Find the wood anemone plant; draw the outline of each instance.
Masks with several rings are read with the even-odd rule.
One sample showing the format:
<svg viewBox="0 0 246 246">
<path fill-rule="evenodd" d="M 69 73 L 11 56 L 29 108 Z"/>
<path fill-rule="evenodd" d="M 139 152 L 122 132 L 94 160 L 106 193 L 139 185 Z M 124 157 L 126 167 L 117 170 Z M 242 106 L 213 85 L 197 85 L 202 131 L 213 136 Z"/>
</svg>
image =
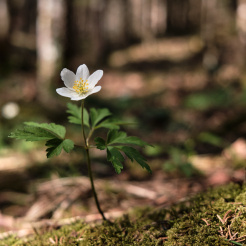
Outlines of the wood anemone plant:
<svg viewBox="0 0 246 246">
<path fill-rule="evenodd" d="M 27 141 L 38 141 L 45 140 L 47 148 L 47 158 L 50 158 L 56 155 L 57 157 L 64 149 L 67 153 L 76 147 L 84 149 L 85 151 L 89 175 L 94 198 L 98 210 L 104 221 L 106 219 L 100 206 L 94 184 L 91 166 L 90 149 L 95 148 L 102 150 L 106 150 L 107 154 L 107 160 L 111 163 L 118 175 L 122 171 L 125 158 L 122 153 L 132 161 L 136 161 L 138 163 L 149 172 L 151 173 L 151 170 L 145 159 L 134 146 L 144 147 L 149 144 L 134 136 L 128 136 L 124 131 L 119 131 L 120 125 L 132 124 L 113 119 L 111 117 L 111 112 L 106 108 L 100 109 L 90 108 L 90 115 L 84 106 L 85 98 L 92 94 L 100 91 L 102 86 L 96 86 L 96 85 L 103 75 L 103 70 L 98 70 L 91 75 L 89 75 L 88 67 L 84 64 L 78 67 L 76 74 L 65 68 L 61 71 L 61 77 L 66 87 L 56 89 L 58 94 L 76 101 L 82 100 L 81 107 L 70 103 L 66 104 L 68 108 L 67 113 L 69 114 L 68 119 L 70 123 L 81 125 L 84 145 L 77 145 L 71 140 L 65 138 L 66 131 L 65 127 L 54 123 L 47 124 L 47 123 L 24 122 L 24 129 L 18 129 L 11 133 L 8 137 L 19 139 L 24 139 Z M 106 140 L 100 137 L 95 137 L 94 140 L 95 144 L 91 146 L 90 140 L 95 131 L 100 128 L 108 128 L 109 130 Z M 86 132 L 88 133 L 86 137 Z"/>
</svg>

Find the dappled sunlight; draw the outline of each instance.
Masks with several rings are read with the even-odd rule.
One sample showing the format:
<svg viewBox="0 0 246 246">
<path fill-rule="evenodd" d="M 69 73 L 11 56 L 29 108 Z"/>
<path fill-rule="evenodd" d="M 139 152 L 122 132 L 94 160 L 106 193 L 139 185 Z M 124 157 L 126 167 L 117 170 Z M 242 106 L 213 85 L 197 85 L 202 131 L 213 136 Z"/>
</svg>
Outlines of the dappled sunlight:
<svg viewBox="0 0 246 246">
<path fill-rule="evenodd" d="M 178 38 L 160 39 L 150 42 L 144 43 L 130 47 L 125 50 L 117 51 L 113 53 L 109 58 L 109 65 L 113 67 L 120 67 L 125 65 L 129 63 L 146 62 L 154 62 L 162 60 L 166 60 L 174 62 L 180 62 L 191 58 L 201 51 L 204 45 L 202 40 L 198 37 L 194 36 L 195 37 Z"/>
<path fill-rule="evenodd" d="M 209 245 L 230 245 L 233 241 L 242 246 L 246 239 L 245 229 L 233 224 L 238 220 L 245 220 L 245 203 L 246 119 L 246 90 L 245 53 L 246 39 L 245 4 L 239 1 L 215 1 L 211 0 L 167 1 L 148 0 L 144 1 L 76 1 L 36 0 L 14 1 L 0 0 L 0 233 L 1 245 L 12 245 L 18 241 L 31 244 L 74 245 L 89 241 L 89 245 L 125 244 L 154 245 L 191 245 L 201 239 Z M 97 205 L 90 178 L 94 178 L 95 189 L 103 212 L 112 223 L 99 225 L 103 217 Z M 210 189 L 206 196 L 202 193 Z"/>
</svg>

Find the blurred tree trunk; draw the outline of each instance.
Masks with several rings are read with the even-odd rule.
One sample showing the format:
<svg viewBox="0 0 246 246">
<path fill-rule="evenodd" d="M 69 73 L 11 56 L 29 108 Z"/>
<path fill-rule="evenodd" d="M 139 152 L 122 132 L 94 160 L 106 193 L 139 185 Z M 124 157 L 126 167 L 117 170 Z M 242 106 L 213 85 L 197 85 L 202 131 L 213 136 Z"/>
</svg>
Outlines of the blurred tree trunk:
<svg viewBox="0 0 246 246">
<path fill-rule="evenodd" d="M 108 42 L 113 43 L 117 42 L 116 43 L 120 44 L 124 43 L 125 39 L 125 22 L 126 24 L 125 15 L 125 9 L 124 2 L 121 0 L 109 0 L 107 1 L 106 2 L 104 20 L 104 26 L 105 38 L 106 36 Z"/>
<path fill-rule="evenodd" d="M 236 20 L 236 24 L 239 37 L 242 43 L 246 44 L 246 0 L 238 0 L 237 11 Z"/>
<path fill-rule="evenodd" d="M 187 0 L 167 0 L 167 10 L 168 16 L 167 15 L 168 28 L 168 32 L 176 34 L 174 33 L 180 34 L 185 33 L 185 32 L 187 29 L 188 19 L 189 1 Z"/>
<path fill-rule="evenodd" d="M 90 3 L 89 9 L 90 11 L 87 17 L 88 17 L 88 21 L 90 24 L 88 32 L 89 34 L 90 40 L 91 38 L 90 43 L 94 43 L 90 53 L 90 57 L 91 57 L 90 61 L 93 65 L 100 61 L 103 53 L 104 47 L 104 37 L 103 33 L 104 15 L 107 15 L 107 12 L 105 12 L 105 1 L 103 0 L 91 0 Z M 122 12 L 124 12 L 124 8 L 123 7 Z"/>
<path fill-rule="evenodd" d="M 241 50 L 240 63 L 241 67 L 245 66 L 245 62 L 246 44 L 246 0 L 238 0 L 237 2 L 236 21 L 236 26 L 239 39 L 241 43 Z"/>
<path fill-rule="evenodd" d="M 10 18 L 9 11 L 7 3 L 7 0 L 0 0 L 0 45 L 1 59 L 0 66 L 1 64 L 0 70 L 3 75 L 8 57 L 9 39 L 9 34 Z"/>
<path fill-rule="evenodd" d="M 199 32 L 201 27 L 201 23 L 202 5 L 202 0 L 189 0 L 189 9 L 187 14 L 188 14 L 189 25 L 191 29 L 192 29 L 196 32 Z"/>
<path fill-rule="evenodd" d="M 126 20 L 127 22 L 127 27 L 129 31 L 130 38 L 138 38 L 143 41 L 147 41 L 152 40 L 158 36 L 162 36 L 166 33 L 167 19 L 167 5 L 166 0 L 148 0 L 144 1 L 138 0 L 129 0 L 127 4 L 127 8 L 128 16 Z"/>
<path fill-rule="evenodd" d="M 73 56 L 74 55 L 76 46 L 74 44 L 73 33 L 74 35 L 73 14 L 74 14 L 73 9 L 73 0 L 65 0 L 65 4 L 66 4 L 65 8 L 66 8 L 65 22 L 64 26 L 65 32 L 64 30 L 65 35 L 64 40 L 64 59 L 62 63 L 66 67 L 67 67 L 66 65 L 70 62 L 68 62 Z"/>
<path fill-rule="evenodd" d="M 7 0 L 0 0 L 0 40 L 3 40 L 7 38 L 9 29 L 9 22 L 10 22 L 9 18 L 9 14 L 8 9 Z"/>
<path fill-rule="evenodd" d="M 61 59 L 63 46 L 64 34 L 64 22 L 66 13 L 64 0 L 38 0 L 37 9 L 38 14 L 37 19 L 37 28 L 36 32 L 37 48 L 37 77 L 38 99 L 43 103 L 50 106 L 49 88 L 52 80 L 54 76 L 57 72 L 61 65 Z"/>
<path fill-rule="evenodd" d="M 167 24 L 167 5 L 166 0 L 152 0 L 151 7 L 151 28 L 152 32 L 155 37 L 159 35 L 163 35 L 165 33 Z"/>
<path fill-rule="evenodd" d="M 175 35 L 185 34 L 185 35 L 196 32 L 200 29 L 201 21 L 201 1 L 204 1 L 202 0 L 167 0 L 167 30 L 170 34 Z M 204 0 L 208 2 L 212 0 Z M 217 0 L 213 0 L 211 1 L 215 1 Z"/>
<path fill-rule="evenodd" d="M 209 43 L 213 42 L 216 30 L 214 25 L 216 16 L 217 7 L 217 0 L 200 0 L 202 1 L 201 10 L 201 36 L 203 40 L 207 43 Z"/>
</svg>

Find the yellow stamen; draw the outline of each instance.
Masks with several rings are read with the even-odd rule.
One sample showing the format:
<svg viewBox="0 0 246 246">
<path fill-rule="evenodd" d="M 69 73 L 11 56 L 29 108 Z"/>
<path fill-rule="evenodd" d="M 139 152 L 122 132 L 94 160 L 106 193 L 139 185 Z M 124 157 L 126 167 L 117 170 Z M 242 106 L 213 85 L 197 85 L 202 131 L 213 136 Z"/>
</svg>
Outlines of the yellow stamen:
<svg viewBox="0 0 246 246">
<path fill-rule="evenodd" d="M 84 81 L 81 77 L 79 82 L 77 79 L 74 83 L 73 89 L 78 93 L 80 94 L 84 94 L 88 92 L 88 83 L 86 83 L 87 81 L 84 82 Z"/>
</svg>

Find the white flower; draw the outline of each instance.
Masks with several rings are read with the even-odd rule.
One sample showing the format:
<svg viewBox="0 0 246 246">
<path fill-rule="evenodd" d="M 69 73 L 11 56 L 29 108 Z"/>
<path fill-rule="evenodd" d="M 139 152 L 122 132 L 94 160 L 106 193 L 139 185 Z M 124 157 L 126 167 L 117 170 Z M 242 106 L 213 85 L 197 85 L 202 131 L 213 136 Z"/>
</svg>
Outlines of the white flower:
<svg viewBox="0 0 246 246">
<path fill-rule="evenodd" d="M 77 100 L 76 101 L 84 99 L 90 95 L 94 93 L 98 92 L 101 90 L 101 86 L 96 86 L 96 85 L 103 75 L 103 71 L 99 70 L 95 71 L 92 75 L 89 75 L 89 71 L 86 65 L 84 64 L 79 66 L 77 70 L 76 75 L 71 71 L 65 68 L 61 71 L 61 78 L 63 81 L 66 87 L 56 89 L 56 92 L 60 95 L 66 97 L 70 97 L 72 101 L 73 100 Z"/>
</svg>

